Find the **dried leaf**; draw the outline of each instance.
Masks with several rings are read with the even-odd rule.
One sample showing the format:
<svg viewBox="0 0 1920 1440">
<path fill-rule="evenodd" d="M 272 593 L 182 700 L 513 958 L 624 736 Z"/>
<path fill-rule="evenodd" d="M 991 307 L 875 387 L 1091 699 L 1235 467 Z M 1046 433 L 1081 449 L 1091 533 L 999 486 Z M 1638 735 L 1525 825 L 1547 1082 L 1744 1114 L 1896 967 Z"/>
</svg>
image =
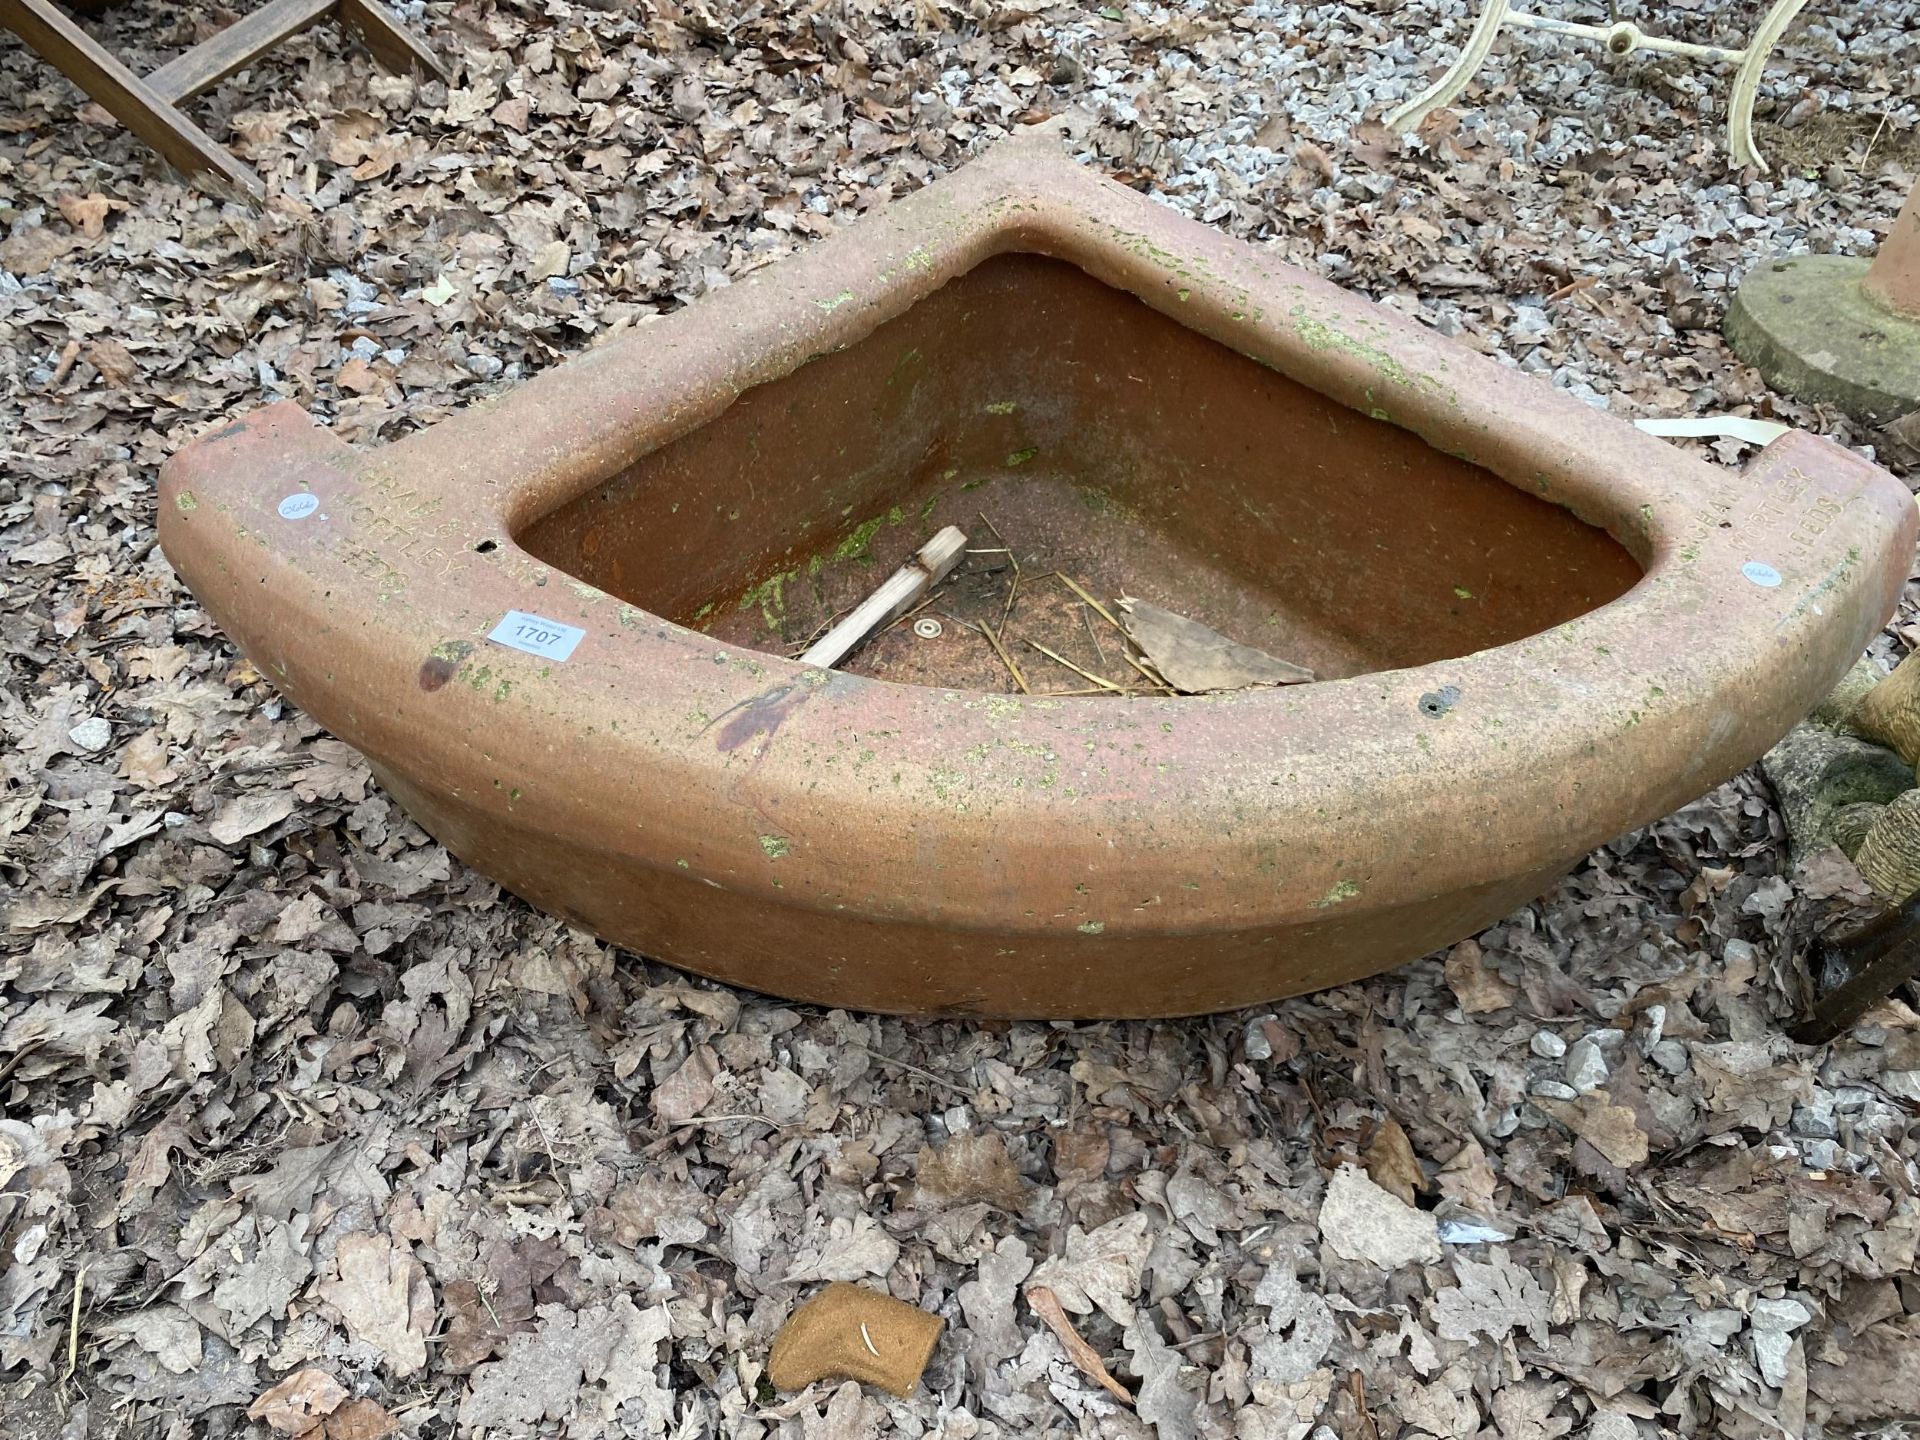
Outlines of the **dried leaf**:
<svg viewBox="0 0 1920 1440">
<path fill-rule="evenodd" d="M 886 1276 L 900 1256 L 900 1245 L 871 1217 L 863 1214 L 831 1221 L 824 1235 L 820 1235 L 798 1255 L 786 1278 L 790 1282 L 824 1280 L 849 1282 L 860 1279 Z"/>
<path fill-rule="evenodd" d="M 1047 1288 L 1064 1308 L 1076 1314 L 1089 1314 L 1098 1308 L 1118 1324 L 1129 1324 L 1133 1317 L 1132 1299 L 1138 1295 L 1145 1263 L 1154 1243 L 1146 1214 L 1138 1212 L 1113 1219 L 1089 1233 L 1074 1225 L 1068 1232 L 1064 1255 L 1045 1260 L 1033 1272 L 1031 1285 Z"/>
<path fill-rule="evenodd" d="M 664 1123 L 673 1124 L 683 1123 L 703 1114 L 716 1092 L 714 1083 L 719 1071 L 719 1062 L 711 1047 L 699 1046 L 694 1049 L 680 1067 L 654 1090 L 651 1103 L 655 1116 Z"/>
<path fill-rule="evenodd" d="M 327 1417 L 335 1412 L 350 1393 L 330 1375 L 321 1370 L 309 1368 L 297 1371 L 258 1396 L 247 1411 L 249 1418 L 263 1421 L 282 1434 L 299 1437 L 316 1431 Z"/>
<path fill-rule="evenodd" d="M 1015 1322 L 1014 1301 L 1019 1286 L 1034 1269 L 1025 1244 L 1016 1237 L 1007 1236 L 979 1257 L 974 1278 L 960 1285 L 956 1297 L 966 1320 L 965 1337 L 979 1350 L 983 1367 L 989 1367 L 1019 1351 L 1024 1338 Z"/>
<path fill-rule="evenodd" d="M 952 1137 L 939 1147 L 923 1147 L 919 1153 L 914 1184 L 902 1198 L 904 1204 L 915 1206 L 937 1206 L 982 1201 L 1008 1211 L 1017 1211 L 1025 1201 L 1028 1189 L 1008 1151 L 1004 1137 L 996 1130 L 967 1131 Z"/>
<path fill-rule="evenodd" d="M 103 235 L 107 216 L 114 210 L 127 208 L 124 202 L 116 202 L 97 192 L 92 192 L 83 197 L 69 194 L 62 194 L 56 197 L 56 204 L 62 216 L 88 239 L 97 239 Z"/>
<path fill-rule="evenodd" d="M 1319 1214 L 1319 1230 L 1326 1243 L 1345 1259 L 1364 1260 L 1384 1270 L 1437 1261 L 1443 1256 L 1433 1215 L 1416 1209 L 1374 1184 L 1364 1171 L 1350 1165 L 1341 1165 L 1330 1180 Z"/>
<path fill-rule="evenodd" d="M 1254 686 L 1297 684 L 1314 680 L 1313 672 L 1234 641 L 1198 621 L 1137 599 L 1124 597 L 1118 602 L 1127 632 L 1157 673 L 1179 692 L 1193 694 L 1235 690 Z"/>
<path fill-rule="evenodd" d="M 83 355 L 99 374 L 103 382 L 115 389 L 127 389 L 138 373 L 138 363 L 132 354 L 120 343 L 110 338 L 99 337 L 83 348 Z"/>
<path fill-rule="evenodd" d="M 1167 1345 L 1145 1311 L 1138 1313 L 1122 1337 L 1130 1352 L 1130 1367 L 1142 1382 L 1134 1404 L 1141 1420 L 1153 1427 L 1158 1440 L 1197 1440 L 1199 1421 L 1200 1393 L 1184 1381 L 1185 1364 L 1179 1354 Z"/>
<path fill-rule="evenodd" d="M 1326 1301 L 1301 1285 L 1291 1259 L 1270 1265 L 1254 1291 L 1254 1302 L 1269 1309 L 1260 1331 L 1248 1340 L 1255 1379 L 1282 1390 L 1308 1380 L 1316 1373 L 1338 1337 L 1334 1317 Z"/>
<path fill-rule="evenodd" d="M 343 1403 L 326 1419 L 324 1440 L 383 1440 L 400 1432 L 400 1424 L 380 1403 L 370 1398 L 353 1398 Z"/>
<path fill-rule="evenodd" d="M 1084 1374 L 1130 1407 L 1133 1403 L 1133 1394 L 1111 1375 L 1097 1353 L 1077 1332 L 1051 1288 L 1035 1284 L 1025 1291 L 1028 1306 L 1053 1332 L 1061 1342 L 1075 1366 Z"/>
<path fill-rule="evenodd" d="M 1571 1102 L 1542 1096 L 1531 1097 L 1531 1102 L 1585 1140 L 1610 1163 L 1625 1168 L 1645 1163 L 1650 1153 L 1648 1137 L 1640 1127 L 1633 1110 L 1629 1107 L 1614 1105 L 1603 1092 L 1594 1092 Z"/>
<path fill-rule="evenodd" d="M 106 1323 L 97 1328 L 98 1335 L 126 1339 L 154 1357 L 163 1368 L 174 1374 L 185 1374 L 199 1367 L 203 1357 L 203 1334 L 200 1326 L 178 1306 L 162 1304 Z"/>
<path fill-rule="evenodd" d="M 1487 960 L 1480 946 L 1474 940 L 1464 940 L 1452 947 L 1447 954 L 1445 965 L 1446 980 L 1463 1012 L 1469 1015 L 1493 1013 L 1511 1006 L 1517 993 L 1498 974 Z"/>
<path fill-rule="evenodd" d="M 1470 1340 L 1478 1334 L 1502 1342 L 1515 1327 L 1525 1329 L 1536 1347 L 1548 1344 L 1548 1293 L 1530 1272 L 1512 1263 L 1505 1247 L 1491 1247 L 1489 1262 L 1479 1263 L 1457 1254 L 1452 1263 L 1459 1285 L 1437 1291 L 1434 1300 L 1435 1332 L 1447 1340 Z"/>
<path fill-rule="evenodd" d="M 250 792 L 232 798 L 222 803 L 215 817 L 208 825 L 208 832 L 217 843 L 231 845 L 280 823 L 291 815 L 295 807 L 294 796 L 281 792 Z"/>
<path fill-rule="evenodd" d="M 1427 1188 L 1426 1177 L 1404 1130 L 1394 1118 L 1387 1116 L 1378 1123 L 1373 1139 L 1363 1157 L 1364 1168 L 1375 1184 L 1411 1208 L 1416 1202 L 1416 1193 Z"/>
<path fill-rule="evenodd" d="M 337 1309 L 351 1336 L 380 1350 L 396 1377 L 418 1370 L 426 1361 L 425 1336 L 432 1327 L 433 1303 L 423 1267 L 405 1245 L 397 1244 L 385 1235 L 361 1233 L 341 1237 L 336 1250 L 337 1278 L 321 1282 L 318 1289 L 322 1297 Z"/>
<path fill-rule="evenodd" d="M 264 1237 L 249 1263 L 222 1278 L 213 1290 L 212 1302 L 228 1315 L 228 1338 L 238 1338 L 263 1318 L 284 1319 L 292 1300 L 309 1278 L 312 1268 L 291 1227 L 261 1216 L 257 1222 Z"/>
</svg>

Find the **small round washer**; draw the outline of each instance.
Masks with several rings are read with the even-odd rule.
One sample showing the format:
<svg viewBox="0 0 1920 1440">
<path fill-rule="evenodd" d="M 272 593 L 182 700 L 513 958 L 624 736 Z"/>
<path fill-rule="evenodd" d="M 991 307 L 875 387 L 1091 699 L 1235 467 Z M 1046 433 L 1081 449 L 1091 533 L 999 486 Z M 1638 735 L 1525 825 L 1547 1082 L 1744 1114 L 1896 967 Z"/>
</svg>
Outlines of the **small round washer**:
<svg viewBox="0 0 1920 1440">
<path fill-rule="evenodd" d="M 941 637 L 943 633 L 943 627 L 939 621 L 931 617 L 922 617 L 915 621 L 912 628 L 916 636 L 923 639 L 936 639 Z"/>
</svg>

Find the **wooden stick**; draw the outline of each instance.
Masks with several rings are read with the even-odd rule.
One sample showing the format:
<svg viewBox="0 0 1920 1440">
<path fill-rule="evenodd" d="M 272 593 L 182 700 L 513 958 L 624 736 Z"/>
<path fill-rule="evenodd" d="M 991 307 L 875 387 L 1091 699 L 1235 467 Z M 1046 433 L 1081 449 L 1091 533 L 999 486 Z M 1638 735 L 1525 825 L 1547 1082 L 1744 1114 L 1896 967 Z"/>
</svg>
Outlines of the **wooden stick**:
<svg viewBox="0 0 1920 1440">
<path fill-rule="evenodd" d="M 835 1043 L 863 1052 L 874 1059 L 916 1075 L 957 1095 L 970 1099 L 977 1093 L 946 1077 L 855 1040 L 843 1038 Z"/>
<path fill-rule="evenodd" d="M 906 610 L 952 570 L 965 550 L 967 536 L 954 526 L 944 527 L 866 600 L 800 656 L 800 662 L 831 669 L 876 630 Z"/>
<path fill-rule="evenodd" d="M 998 629 L 999 634 L 1003 639 L 1007 624 L 1010 619 L 1022 580 L 1022 571 L 1016 554 L 984 512 L 975 512 L 1000 544 L 1012 565 L 1014 574 L 1009 589 L 1004 610 Z"/>
<path fill-rule="evenodd" d="M 972 626 L 986 638 L 1010 673 L 1021 693 L 1031 693 L 1024 676 L 1008 651 L 997 635 L 983 623 L 977 623 Z"/>
<path fill-rule="evenodd" d="M 1091 624 L 1091 619 L 1087 608 L 1084 605 L 1080 612 L 1084 627 L 1090 641 L 1094 647 L 1099 663 L 1103 666 L 1107 663 L 1104 651 Z"/>
<path fill-rule="evenodd" d="M 1157 692 L 1168 695 L 1179 693 L 1161 677 L 1150 670 L 1130 653 L 1123 656 L 1132 667 L 1142 675 Z"/>
<path fill-rule="evenodd" d="M 1106 608 L 1069 576 L 1063 572 L 1055 571 L 1055 576 L 1060 580 L 1082 600 L 1092 608 L 1115 629 L 1119 631 L 1123 636 L 1127 634 L 1125 629 Z"/>
<path fill-rule="evenodd" d="M 67 1366 L 62 1378 L 63 1385 L 72 1378 L 77 1367 L 78 1345 L 82 1300 L 87 1272 L 91 1265 L 82 1265 L 77 1273 L 73 1288 L 68 1344 Z"/>
<path fill-rule="evenodd" d="M 1027 639 L 1025 643 L 1031 648 L 1085 679 L 1113 693 L 1124 693 L 1123 688 L 1091 672 L 1084 669 L 1037 642 Z"/>
</svg>

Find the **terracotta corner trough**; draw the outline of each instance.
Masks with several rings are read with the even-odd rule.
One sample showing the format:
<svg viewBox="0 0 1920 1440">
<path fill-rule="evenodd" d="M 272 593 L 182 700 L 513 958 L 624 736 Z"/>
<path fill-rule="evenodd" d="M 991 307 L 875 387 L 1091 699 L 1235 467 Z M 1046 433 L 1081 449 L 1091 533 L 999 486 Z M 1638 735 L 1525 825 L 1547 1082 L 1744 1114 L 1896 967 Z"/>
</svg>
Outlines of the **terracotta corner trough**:
<svg viewBox="0 0 1920 1440">
<path fill-rule="evenodd" d="M 1176 1015 L 1259 1002 L 1377 972 L 1469 935 L 1547 889 L 1592 848 L 1695 797 L 1757 758 L 1835 683 L 1888 616 L 1915 550 L 1916 506 L 1898 482 L 1834 444 L 1794 434 L 1730 474 L 1078 167 L 1029 135 L 792 258 L 429 430 L 366 452 L 347 447 L 293 404 L 274 405 L 208 434 L 162 472 L 164 551 L 214 617 L 290 698 L 367 755 L 380 782 L 450 850 L 529 900 L 648 956 L 782 996 L 882 1011 L 1066 1017 Z M 1045 698 L 903 662 L 892 679 L 804 666 L 777 654 L 794 594 L 826 611 L 848 604 L 942 523 L 979 512 L 1109 596 L 1128 590 L 1316 671 L 1318 683 L 1207 696 Z"/>
</svg>

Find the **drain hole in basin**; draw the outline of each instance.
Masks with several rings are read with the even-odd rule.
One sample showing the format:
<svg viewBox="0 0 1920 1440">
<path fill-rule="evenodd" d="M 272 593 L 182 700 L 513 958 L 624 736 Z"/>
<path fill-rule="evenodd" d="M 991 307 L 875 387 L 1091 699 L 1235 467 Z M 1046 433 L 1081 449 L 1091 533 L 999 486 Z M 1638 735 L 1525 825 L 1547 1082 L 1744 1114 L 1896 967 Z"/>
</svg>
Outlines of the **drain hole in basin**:
<svg viewBox="0 0 1920 1440">
<path fill-rule="evenodd" d="M 990 692 L 1015 690 L 1009 656 L 1035 691 L 1149 693 L 1112 624 L 1056 574 L 1068 577 L 1111 615 L 1116 597 L 1133 594 L 1325 678 L 1425 663 L 1526 637 L 1621 596 L 1642 572 L 1617 541 L 1563 509 L 1427 444 L 1385 416 L 1348 409 L 1061 261 L 1014 253 L 986 261 L 855 343 L 742 393 L 725 411 L 518 531 L 515 541 L 542 560 L 628 602 L 741 647 L 791 655 L 865 597 L 944 524 L 967 532 L 970 552 L 921 614 L 943 621 L 939 635 L 917 633 L 910 617 L 855 651 L 842 668 L 890 680 Z M 1005 624 L 1005 658 L 978 632 Z"/>
</svg>

